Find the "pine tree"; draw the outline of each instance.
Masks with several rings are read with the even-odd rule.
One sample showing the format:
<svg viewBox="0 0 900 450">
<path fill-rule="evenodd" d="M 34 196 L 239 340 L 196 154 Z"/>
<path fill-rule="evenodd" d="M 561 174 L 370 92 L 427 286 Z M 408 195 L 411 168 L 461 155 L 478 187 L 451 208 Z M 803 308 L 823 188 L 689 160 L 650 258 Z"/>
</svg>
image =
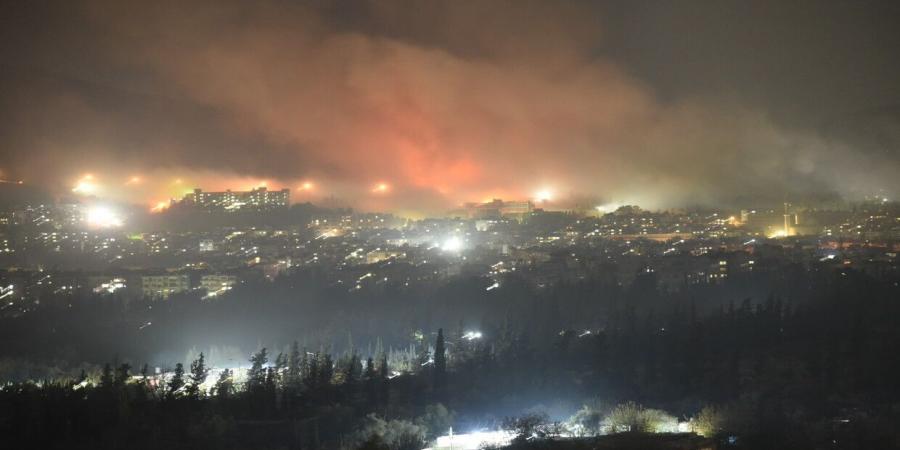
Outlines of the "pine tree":
<svg viewBox="0 0 900 450">
<path fill-rule="evenodd" d="M 278 376 L 277 371 L 274 367 L 269 367 L 266 371 L 266 375 L 265 380 L 264 389 L 267 394 L 274 394 L 277 388 L 277 380 Z"/>
<path fill-rule="evenodd" d="M 373 358 L 369 357 L 366 361 L 365 367 L 363 373 L 363 380 L 368 382 L 369 381 L 374 381 L 376 378 L 376 373 Z"/>
<path fill-rule="evenodd" d="M 321 360 L 319 364 L 318 370 L 319 380 L 318 384 L 322 387 L 326 387 L 330 385 L 333 377 L 334 371 L 333 362 L 330 354 L 325 353 Z"/>
<path fill-rule="evenodd" d="M 119 365 L 116 370 L 114 384 L 120 387 L 126 385 L 127 381 L 130 376 L 130 371 L 131 367 L 129 363 L 124 363 Z"/>
<path fill-rule="evenodd" d="M 102 370 L 100 381 L 100 386 L 108 388 L 112 386 L 114 381 L 113 376 L 113 371 L 111 365 L 108 363 L 106 363 Z"/>
<path fill-rule="evenodd" d="M 307 368 L 304 383 L 309 390 L 313 390 L 317 387 L 319 379 L 319 359 L 320 355 L 318 352 L 314 354 L 308 360 L 306 366 Z"/>
<path fill-rule="evenodd" d="M 302 365 L 299 343 L 295 340 L 292 344 L 288 358 L 287 365 L 287 370 L 285 384 L 289 389 L 296 390 L 301 380 Z"/>
<path fill-rule="evenodd" d="M 168 396 L 172 398 L 176 396 L 178 391 L 183 388 L 185 384 L 184 375 L 184 369 L 182 363 L 177 363 L 175 369 L 172 379 L 167 383 L 168 392 Z"/>
<path fill-rule="evenodd" d="M 285 383 L 286 375 L 286 370 L 288 366 L 288 356 L 281 352 L 280 351 L 277 357 L 276 356 L 273 377 L 273 387 L 276 389 L 284 389 L 286 382 Z"/>
<path fill-rule="evenodd" d="M 362 373 L 362 369 L 359 357 L 354 351 L 349 357 L 344 368 L 344 385 L 353 385 L 358 381 Z"/>
<path fill-rule="evenodd" d="M 266 380 L 267 371 L 265 367 L 268 361 L 267 350 L 263 348 L 250 358 L 251 366 L 247 375 L 247 389 L 252 392 L 264 387 Z"/>
<path fill-rule="evenodd" d="M 230 369 L 224 369 L 220 375 L 214 387 L 214 393 L 218 399 L 225 400 L 231 397 L 234 392 L 233 373 Z"/>
<path fill-rule="evenodd" d="M 389 371 L 387 354 L 383 351 L 380 356 L 380 360 L 378 368 L 378 378 L 381 380 L 388 380 L 390 372 Z"/>
<path fill-rule="evenodd" d="M 362 375 L 367 403 L 370 408 L 377 403 L 377 386 L 379 382 L 373 358 L 368 357 Z"/>
<path fill-rule="evenodd" d="M 376 395 L 377 403 L 381 405 L 387 405 L 389 400 L 390 393 L 389 388 L 389 376 L 390 372 L 388 364 L 388 358 L 386 353 L 382 352 L 378 369 L 377 382 L 377 393 Z"/>
<path fill-rule="evenodd" d="M 209 371 L 205 364 L 205 355 L 201 352 L 198 358 L 191 363 L 190 372 L 191 372 L 190 379 L 190 383 L 186 388 L 186 393 L 187 397 L 195 399 L 200 397 L 200 388 L 202 384 L 207 378 Z"/>
</svg>

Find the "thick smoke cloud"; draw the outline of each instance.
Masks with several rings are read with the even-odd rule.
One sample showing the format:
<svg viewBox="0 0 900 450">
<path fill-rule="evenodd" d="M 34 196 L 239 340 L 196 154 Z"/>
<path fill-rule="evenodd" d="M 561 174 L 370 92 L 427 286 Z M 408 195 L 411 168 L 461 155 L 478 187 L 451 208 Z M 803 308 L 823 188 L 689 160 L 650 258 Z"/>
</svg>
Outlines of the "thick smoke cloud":
<svg viewBox="0 0 900 450">
<path fill-rule="evenodd" d="M 600 201 L 634 202 L 653 207 L 693 204 L 740 204 L 862 195 L 880 189 L 890 195 L 898 192 L 896 138 L 873 146 L 847 133 L 836 135 L 782 120 L 766 103 L 731 90 L 702 90 L 702 77 L 690 91 L 660 93 L 660 80 L 643 74 L 609 49 L 609 14 L 592 4 L 549 2 L 377 2 L 309 4 L 277 1 L 143 4 L 117 1 L 18 7 L 5 16 L 2 111 L 2 170 L 64 191 L 83 171 L 103 174 L 142 173 L 151 182 L 130 194 L 141 202 L 179 194 L 170 181 L 180 176 L 206 188 L 245 187 L 237 184 L 266 179 L 273 186 L 293 187 L 304 180 L 315 180 L 318 196 L 334 195 L 366 209 L 441 211 L 461 202 L 495 197 L 524 198 L 545 187 L 563 198 L 595 197 Z M 372 194 L 371 187 L 383 182 L 391 185 L 388 193 Z M 893 127 L 897 116 L 879 117 Z"/>
</svg>

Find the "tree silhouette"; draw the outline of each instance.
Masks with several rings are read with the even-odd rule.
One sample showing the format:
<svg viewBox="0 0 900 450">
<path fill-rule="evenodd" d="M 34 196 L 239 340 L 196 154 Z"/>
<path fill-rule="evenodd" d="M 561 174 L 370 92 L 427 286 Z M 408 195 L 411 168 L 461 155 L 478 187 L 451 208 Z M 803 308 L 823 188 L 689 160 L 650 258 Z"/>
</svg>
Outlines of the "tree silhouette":
<svg viewBox="0 0 900 450">
<path fill-rule="evenodd" d="M 229 369 L 224 369 L 220 374 L 218 379 L 214 387 L 214 395 L 221 401 L 228 400 L 234 393 L 233 372 Z"/>
<path fill-rule="evenodd" d="M 200 390 L 202 383 L 204 383 L 208 375 L 209 371 L 205 364 L 205 355 L 201 352 L 198 358 L 191 363 L 190 372 L 190 381 L 185 390 L 186 396 L 189 398 L 196 399 L 200 397 Z"/>
<path fill-rule="evenodd" d="M 443 333 L 443 329 L 439 327 L 434 350 L 434 375 L 433 379 L 434 383 L 434 389 L 439 390 L 445 385 L 446 377 L 446 353 Z"/>
<path fill-rule="evenodd" d="M 169 398 L 175 398 L 180 390 L 185 386 L 184 373 L 183 363 L 177 363 L 174 372 L 173 376 L 167 384 L 167 394 Z"/>
</svg>

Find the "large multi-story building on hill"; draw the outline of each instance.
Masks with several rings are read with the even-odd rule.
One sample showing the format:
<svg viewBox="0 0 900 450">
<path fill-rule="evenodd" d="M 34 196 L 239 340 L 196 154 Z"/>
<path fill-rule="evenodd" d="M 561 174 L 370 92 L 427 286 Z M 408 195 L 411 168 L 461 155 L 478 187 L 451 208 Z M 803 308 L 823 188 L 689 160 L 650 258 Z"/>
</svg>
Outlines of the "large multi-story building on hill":
<svg viewBox="0 0 900 450">
<path fill-rule="evenodd" d="M 182 202 L 183 204 L 205 210 L 216 211 L 261 210 L 284 208 L 288 207 L 290 203 L 290 189 L 285 189 L 270 191 L 265 186 L 247 191 L 235 191 L 227 190 L 223 192 L 205 192 L 198 188 L 184 196 Z"/>
</svg>

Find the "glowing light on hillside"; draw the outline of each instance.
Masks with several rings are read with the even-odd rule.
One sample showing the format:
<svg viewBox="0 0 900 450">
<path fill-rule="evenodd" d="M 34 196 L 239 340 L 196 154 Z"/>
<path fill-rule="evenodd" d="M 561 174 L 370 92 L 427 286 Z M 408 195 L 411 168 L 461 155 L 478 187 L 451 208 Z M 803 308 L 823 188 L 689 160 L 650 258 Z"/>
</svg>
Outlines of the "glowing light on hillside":
<svg viewBox="0 0 900 450">
<path fill-rule="evenodd" d="M 390 188 L 388 184 L 381 182 L 383 183 L 378 183 L 372 190 L 373 193 L 386 193 Z"/>
<path fill-rule="evenodd" d="M 442 251 L 457 252 L 461 250 L 463 246 L 462 240 L 459 237 L 453 236 L 446 239 L 441 246 Z"/>
<path fill-rule="evenodd" d="M 606 203 L 608 204 L 599 205 L 594 208 L 600 213 L 604 214 L 611 213 L 615 211 L 623 205 L 619 203 Z"/>
<path fill-rule="evenodd" d="M 120 216 L 109 208 L 104 206 L 94 206 L 89 209 L 86 218 L 87 223 L 92 227 L 105 228 L 122 227 L 123 222 Z"/>
<path fill-rule="evenodd" d="M 165 210 L 169 207 L 170 203 L 164 201 L 160 201 L 155 204 L 151 207 L 150 211 L 155 213 L 164 211 Z"/>
<path fill-rule="evenodd" d="M 90 195 L 95 193 L 99 190 L 99 186 L 94 182 L 94 177 L 90 174 L 86 174 L 75 185 L 72 190 L 73 193 L 84 195 Z"/>
<path fill-rule="evenodd" d="M 541 202 L 545 202 L 549 201 L 553 199 L 553 193 L 551 190 L 544 188 L 546 189 L 542 189 L 535 193 L 535 200 Z"/>
<path fill-rule="evenodd" d="M 510 444 L 515 436 L 514 432 L 505 430 L 493 431 L 475 431 L 468 433 L 454 434 L 451 427 L 449 434 L 437 437 L 434 448 L 450 448 L 458 450 L 474 450 L 484 448 L 497 448 L 506 446 Z"/>
<path fill-rule="evenodd" d="M 480 339 L 482 338 L 482 333 L 479 331 L 469 331 L 464 334 L 463 334 L 462 338 L 470 341 Z"/>
<path fill-rule="evenodd" d="M 308 182 L 303 182 L 298 188 L 299 190 L 304 191 L 309 191 L 313 190 L 315 186 L 312 182 L 306 181 Z"/>
<path fill-rule="evenodd" d="M 132 176 L 127 180 L 125 184 L 128 185 L 133 185 L 141 183 L 143 181 L 141 177 L 139 176 Z"/>
</svg>

